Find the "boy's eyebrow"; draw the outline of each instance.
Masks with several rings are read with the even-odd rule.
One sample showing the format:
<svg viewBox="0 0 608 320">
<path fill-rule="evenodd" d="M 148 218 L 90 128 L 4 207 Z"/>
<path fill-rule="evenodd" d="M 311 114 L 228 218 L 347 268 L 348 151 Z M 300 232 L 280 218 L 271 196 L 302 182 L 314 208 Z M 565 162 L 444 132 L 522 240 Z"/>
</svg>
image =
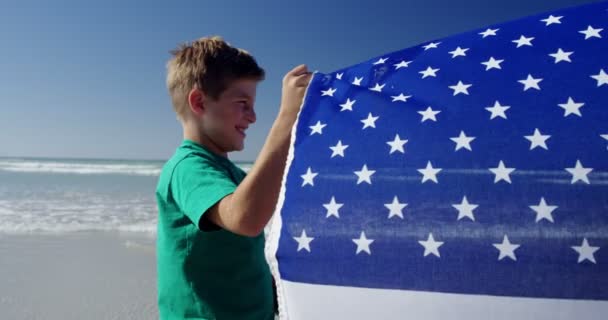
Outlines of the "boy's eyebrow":
<svg viewBox="0 0 608 320">
<path fill-rule="evenodd" d="M 248 93 L 238 90 L 235 90 L 232 94 L 233 97 L 237 98 L 241 98 L 252 99 L 252 95 L 251 97 Z"/>
</svg>

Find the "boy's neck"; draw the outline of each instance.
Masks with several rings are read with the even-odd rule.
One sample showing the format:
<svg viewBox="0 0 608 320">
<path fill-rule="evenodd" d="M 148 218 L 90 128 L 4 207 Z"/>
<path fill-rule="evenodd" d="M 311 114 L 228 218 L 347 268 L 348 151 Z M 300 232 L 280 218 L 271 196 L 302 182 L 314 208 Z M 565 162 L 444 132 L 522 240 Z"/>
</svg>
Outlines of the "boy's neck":
<svg viewBox="0 0 608 320">
<path fill-rule="evenodd" d="M 200 145 L 206 147 L 210 151 L 219 156 L 226 158 L 228 158 L 227 153 L 220 152 L 213 142 L 205 136 L 201 134 L 199 130 L 195 130 L 187 126 L 183 126 L 183 139 L 192 141 Z"/>
</svg>

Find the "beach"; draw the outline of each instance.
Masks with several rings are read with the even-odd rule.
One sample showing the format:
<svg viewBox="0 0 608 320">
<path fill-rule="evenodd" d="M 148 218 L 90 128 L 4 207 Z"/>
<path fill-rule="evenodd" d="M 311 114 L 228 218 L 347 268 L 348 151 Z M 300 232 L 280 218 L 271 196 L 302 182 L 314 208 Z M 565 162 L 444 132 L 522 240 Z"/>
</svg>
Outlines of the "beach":
<svg viewBox="0 0 608 320">
<path fill-rule="evenodd" d="M 66 234 L 0 234 L 0 318 L 17 320 L 36 319 L 158 319 L 158 312 L 156 302 L 156 267 L 154 237 L 149 235 L 127 234 L 116 232 L 78 232 Z"/>
<path fill-rule="evenodd" d="M 158 177 L 164 161 L 12 158 L 0 158 L 0 319 L 21 320 L 43 319 L 47 320 L 80 319 L 158 319 L 155 247 L 157 215 L 155 192 Z M 248 170 L 252 163 L 240 163 L 241 168 Z"/>
</svg>

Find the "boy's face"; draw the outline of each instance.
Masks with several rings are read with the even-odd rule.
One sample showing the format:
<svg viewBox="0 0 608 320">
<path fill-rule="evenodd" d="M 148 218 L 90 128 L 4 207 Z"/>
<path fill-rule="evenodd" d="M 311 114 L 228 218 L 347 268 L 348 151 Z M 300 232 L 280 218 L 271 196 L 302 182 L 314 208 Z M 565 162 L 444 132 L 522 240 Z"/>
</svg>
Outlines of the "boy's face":
<svg viewBox="0 0 608 320">
<path fill-rule="evenodd" d="M 258 81 L 250 79 L 239 79 L 230 83 L 226 90 L 215 100 L 206 96 L 204 103 L 204 111 L 201 118 L 202 126 L 202 134 L 205 138 L 207 146 L 220 155 L 226 156 L 228 152 L 242 150 L 244 147 L 245 132 L 250 125 L 256 121 L 256 115 L 254 109 L 254 105 L 256 94 L 256 90 Z"/>
</svg>

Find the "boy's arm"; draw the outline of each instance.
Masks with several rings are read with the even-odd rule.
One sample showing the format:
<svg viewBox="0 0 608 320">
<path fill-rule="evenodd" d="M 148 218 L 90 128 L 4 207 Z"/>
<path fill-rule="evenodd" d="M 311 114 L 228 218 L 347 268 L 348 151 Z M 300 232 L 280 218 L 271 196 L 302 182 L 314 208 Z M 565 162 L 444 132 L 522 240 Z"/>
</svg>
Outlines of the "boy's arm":
<svg viewBox="0 0 608 320">
<path fill-rule="evenodd" d="M 279 194 L 289 148 L 292 128 L 302 103 L 305 91 L 311 78 L 311 74 L 303 64 L 287 73 L 283 79 L 281 106 L 277 117 L 254 165 L 233 193 L 225 197 L 209 209 L 203 217 L 225 229 L 237 234 L 248 236 L 256 236 L 261 233 L 273 214 Z"/>
</svg>

